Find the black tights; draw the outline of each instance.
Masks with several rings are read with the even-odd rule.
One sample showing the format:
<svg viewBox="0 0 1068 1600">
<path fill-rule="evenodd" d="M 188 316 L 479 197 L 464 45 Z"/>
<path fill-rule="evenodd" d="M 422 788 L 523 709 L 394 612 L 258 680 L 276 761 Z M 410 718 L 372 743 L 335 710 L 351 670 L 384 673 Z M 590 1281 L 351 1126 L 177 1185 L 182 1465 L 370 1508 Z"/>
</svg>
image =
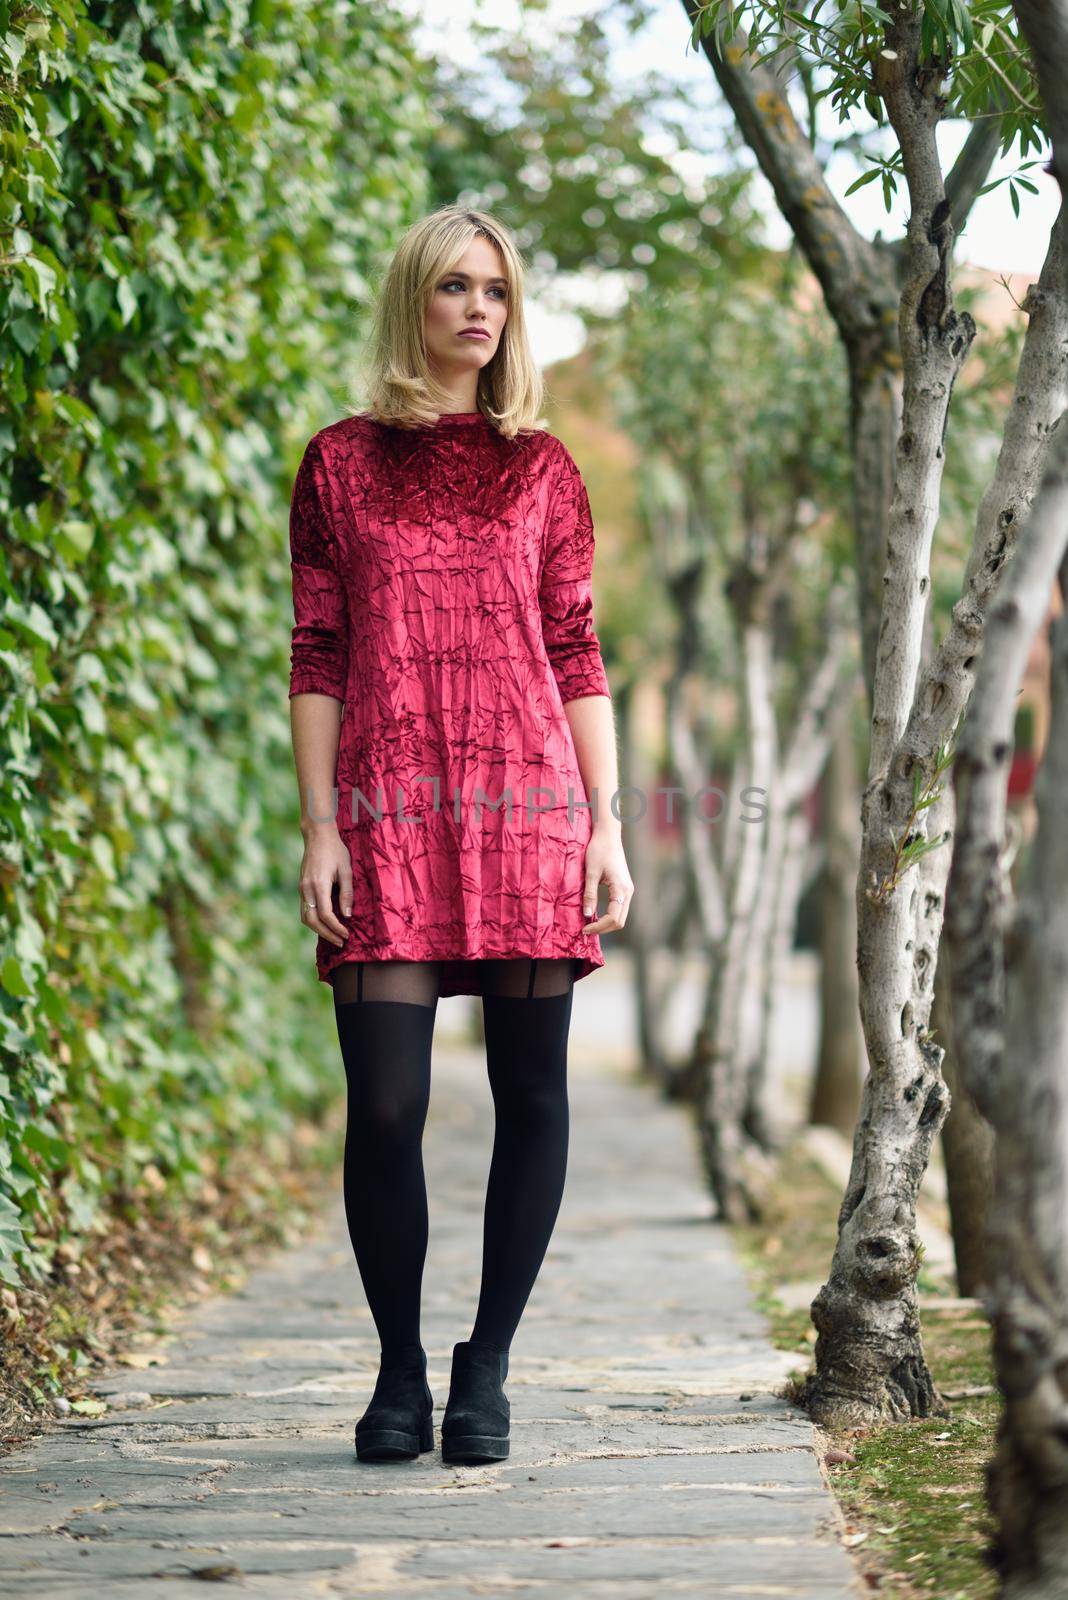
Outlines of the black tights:
<svg viewBox="0 0 1068 1600">
<path fill-rule="evenodd" d="M 421 1141 L 429 1104 L 432 1038 L 439 988 L 439 961 L 354 962 L 343 963 L 332 975 L 337 1025 L 348 1085 L 348 1118 L 344 1162 L 344 1201 L 353 1249 L 384 1356 L 420 1342 L 420 1298 L 428 1238 L 428 1206 Z M 576 963 L 569 958 L 483 960 L 483 1006 L 487 1067 L 495 1111 L 495 1132 L 485 1200 L 481 1289 L 471 1340 L 508 1350 L 545 1255 L 562 1200 L 568 1149 L 567 1047 Z"/>
</svg>

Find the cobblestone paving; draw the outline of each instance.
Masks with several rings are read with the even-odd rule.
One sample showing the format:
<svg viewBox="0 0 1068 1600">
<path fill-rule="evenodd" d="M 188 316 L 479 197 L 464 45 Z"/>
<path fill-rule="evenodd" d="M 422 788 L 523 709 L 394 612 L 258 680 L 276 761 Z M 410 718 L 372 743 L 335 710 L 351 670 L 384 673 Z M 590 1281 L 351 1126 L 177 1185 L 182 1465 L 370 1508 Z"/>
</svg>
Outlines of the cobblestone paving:
<svg viewBox="0 0 1068 1600">
<path fill-rule="evenodd" d="M 204 1301 L 179 1314 L 148 1368 L 115 1367 L 95 1387 L 110 1409 L 102 1416 L 58 1419 L 37 1440 L 0 1463 L 0 1596 L 201 1597 L 206 1580 L 285 1599 L 355 1595 L 651 1597 L 662 1593 L 833 1600 L 862 1593 L 838 1536 L 838 1510 L 821 1474 L 813 1425 L 773 1393 L 799 1359 L 772 1348 L 725 1229 L 711 1220 L 688 1113 L 628 1078 L 620 1056 L 590 1048 L 588 1012 L 572 1053 L 568 1183 L 554 1238 L 513 1345 L 507 1389 L 512 1408 L 511 1456 L 500 1465 L 445 1467 L 438 1448 L 412 1463 L 358 1463 L 351 1428 L 373 1388 L 378 1346 L 346 1238 L 339 1194 L 311 1240 L 266 1259 L 234 1294 Z M 425 1147 L 432 1235 L 424 1282 L 424 1328 L 437 1425 L 445 1405 L 452 1342 L 469 1335 L 479 1284 L 482 1202 L 493 1128 L 483 1059 L 441 1030 Z"/>
</svg>

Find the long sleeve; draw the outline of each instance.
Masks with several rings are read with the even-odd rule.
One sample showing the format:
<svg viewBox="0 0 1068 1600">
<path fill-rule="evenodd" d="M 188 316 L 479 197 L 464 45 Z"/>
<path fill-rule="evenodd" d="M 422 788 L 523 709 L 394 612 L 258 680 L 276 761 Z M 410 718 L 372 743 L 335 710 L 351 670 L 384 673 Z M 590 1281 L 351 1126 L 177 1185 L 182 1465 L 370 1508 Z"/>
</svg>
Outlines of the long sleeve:
<svg viewBox="0 0 1068 1600">
<path fill-rule="evenodd" d="M 558 441 L 561 454 L 555 469 L 557 479 L 550 499 L 539 593 L 543 636 L 549 660 L 564 702 L 588 695 L 611 695 L 593 622 L 592 573 L 594 554 L 594 528 L 587 492 L 581 474 L 567 449 Z"/>
<path fill-rule="evenodd" d="M 314 437 L 307 447 L 295 478 L 290 511 L 290 541 L 294 626 L 292 630 L 289 696 L 310 691 L 345 700 L 348 662 L 347 613 L 345 594 L 339 571 L 335 517 L 326 468 L 318 442 Z"/>
</svg>

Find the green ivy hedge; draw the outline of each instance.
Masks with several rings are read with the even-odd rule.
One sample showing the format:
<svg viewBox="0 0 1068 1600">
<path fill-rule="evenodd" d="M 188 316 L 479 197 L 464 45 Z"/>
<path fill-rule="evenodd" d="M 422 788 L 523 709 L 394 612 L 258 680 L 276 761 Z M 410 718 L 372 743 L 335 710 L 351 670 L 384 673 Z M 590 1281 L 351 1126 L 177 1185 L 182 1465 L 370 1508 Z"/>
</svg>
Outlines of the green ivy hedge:
<svg viewBox="0 0 1068 1600">
<path fill-rule="evenodd" d="M 0 1276 L 10 1284 L 45 1281 L 56 1246 L 100 1227 L 107 1211 L 165 1183 L 189 1194 L 237 1146 L 265 1145 L 337 1091 L 337 1053 L 294 887 L 301 852 L 287 700 L 290 611 L 287 517 L 293 470 L 307 436 L 346 409 L 359 305 L 384 251 L 426 196 L 421 150 L 426 120 L 404 22 L 381 3 L 298 0 L 0 5 L 0 670 L 0 740 L 5 778 L 0 806 L 0 1029 Z"/>
</svg>

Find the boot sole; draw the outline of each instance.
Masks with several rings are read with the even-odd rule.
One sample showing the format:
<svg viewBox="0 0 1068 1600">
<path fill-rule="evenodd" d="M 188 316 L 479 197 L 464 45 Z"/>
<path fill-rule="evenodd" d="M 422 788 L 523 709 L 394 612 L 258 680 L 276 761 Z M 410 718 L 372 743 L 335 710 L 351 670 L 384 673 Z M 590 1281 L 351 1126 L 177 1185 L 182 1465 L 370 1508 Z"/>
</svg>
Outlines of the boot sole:
<svg viewBox="0 0 1068 1600">
<path fill-rule="evenodd" d="M 369 1429 L 357 1435 L 355 1439 L 356 1453 L 359 1459 L 373 1461 L 413 1459 L 421 1453 L 434 1448 L 434 1435 L 433 1420 L 429 1419 L 420 1426 L 419 1434 L 400 1430 Z"/>
<path fill-rule="evenodd" d="M 495 1461 L 507 1458 L 509 1454 L 509 1436 L 466 1435 L 442 1440 L 442 1458 L 444 1462 L 464 1463 L 468 1464 Z"/>
</svg>

